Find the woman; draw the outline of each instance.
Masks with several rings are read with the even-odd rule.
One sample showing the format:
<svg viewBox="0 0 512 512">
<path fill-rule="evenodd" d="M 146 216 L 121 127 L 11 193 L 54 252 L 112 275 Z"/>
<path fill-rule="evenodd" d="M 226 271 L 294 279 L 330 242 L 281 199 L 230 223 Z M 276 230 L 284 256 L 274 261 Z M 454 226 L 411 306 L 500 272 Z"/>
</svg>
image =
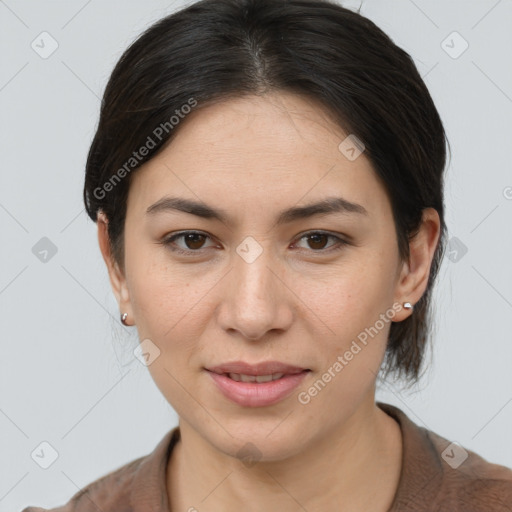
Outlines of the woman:
<svg viewBox="0 0 512 512">
<path fill-rule="evenodd" d="M 411 58 L 369 20 L 336 4 L 319 0 L 204 0 L 160 20 L 131 45 L 115 67 L 104 94 L 99 125 L 87 161 L 84 198 L 88 215 L 98 223 L 98 239 L 124 324 L 137 328 L 142 358 L 161 392 L 179 415 L 179 426 L 171 430 L 152 452 L 91 483 L 58 510 L 147 511 L 349 511 L 512 510 L 512 470 L 490 463 L 468 450 L 414 424 L 399 408 L 374 401 L 378 371 L 415 381 L 419 376 L 431 324 L 432 290 L 444 251 L 446 230 L 443 199 L 446 136 L 435 105 Z"/>
</svg>

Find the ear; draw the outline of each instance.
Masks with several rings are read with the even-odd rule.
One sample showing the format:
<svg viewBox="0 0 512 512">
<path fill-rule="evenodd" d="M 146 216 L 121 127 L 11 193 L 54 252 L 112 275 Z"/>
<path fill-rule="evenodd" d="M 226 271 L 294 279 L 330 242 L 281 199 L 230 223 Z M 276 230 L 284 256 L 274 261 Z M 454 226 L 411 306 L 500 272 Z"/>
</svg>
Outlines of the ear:
<svg viewBox="0 0 512 512">
<path fill-rule="evenodd" d="M 126 279 L 122 270 L 112 256 L 110 242 L 108 232 L 108 220 L 104 212 L 99 211 L 97 216 L 98 236 L 98 241 L 103 258 L 106 264 L 112 289 L 118 303 L 121 314 L 126 312 L 128 315 L 126 322 L 128 325 L 133 316 Z"/>
<path fill-rule="evenodd" d="M 427 287 L 429 278 L 432 261 L 440 236 L 440 220 L 438 212 L 433 208 L 427 208 L 423 210 L 422 222 L 418 232 L 409 242 L 410 254 L 408 261 L 402 263 L 402 267 L 395 294 L 395 300 L 401 305 L 406 302 L 410 303 L 414 306 L 421 298 Z M 394 321 L 400 322 L 406 318 L 411 314 L 411 310 L 402 308 L 394 317 Z"/>
</svg>

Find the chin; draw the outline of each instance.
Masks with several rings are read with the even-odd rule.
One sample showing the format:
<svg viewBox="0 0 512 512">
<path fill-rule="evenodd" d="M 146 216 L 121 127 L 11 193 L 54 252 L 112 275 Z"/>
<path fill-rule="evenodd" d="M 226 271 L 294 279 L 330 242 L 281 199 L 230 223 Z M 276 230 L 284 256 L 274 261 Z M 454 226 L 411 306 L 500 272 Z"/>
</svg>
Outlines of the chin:
<svg viewBox="0 0 512 512">
<path fill-rule="evenodd" d="M 277 417 L 262 419 L 255 417 L 251 418 L 247 417 L 234 420 L 225 421 L 219 420 L 227 431 L 220 427 L 209 434 L 203 431 L 203 434 L 216 449 L 230 456 L 237 458 L 248 467 L 252 466 L 256 462 L 275 461 L 284 460 L 295 455 L 304 449 L 307 442 L 303 432 L 308 432 L 308 428 L 304 425 L 294 424 L 292 418 L 281 420 L 287 416 L 282 414 Z"/>
</svg>

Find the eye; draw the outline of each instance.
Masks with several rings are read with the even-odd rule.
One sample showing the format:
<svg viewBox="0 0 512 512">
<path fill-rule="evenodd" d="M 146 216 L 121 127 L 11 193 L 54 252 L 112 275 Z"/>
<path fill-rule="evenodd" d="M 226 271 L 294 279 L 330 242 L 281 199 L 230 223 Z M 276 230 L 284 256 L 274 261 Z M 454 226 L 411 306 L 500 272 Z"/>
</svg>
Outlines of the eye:
<svg viewBox="0 0 512 512">
<path fill-rule="evenodd" d="M 162 242 L 163 245 L 167 246 L 170 250 L 179 254 L 188 254 L 201 251 L 204 240 L 211 237 L 203 233 L 194 231 L 183 231 L 185 232 L 178 233 L 166 238 Z M 184 247 L 180 246 L 176 247 L 175 241 L 183 238 Z"/>
<path fill-rule="evenodd" d="M 312 231 L 301 236 L 300 240 L 306 240 L 311 249 L 312 247 L 313 252 L 331 252 L 331 250 L 339 250 L 349 243 L 339 237 L 334 235 L 327 232 L 319 231 Z M 332 239 L 336 242 L 326 250 L 325 245 L 328 239 Z"/>
</svg>

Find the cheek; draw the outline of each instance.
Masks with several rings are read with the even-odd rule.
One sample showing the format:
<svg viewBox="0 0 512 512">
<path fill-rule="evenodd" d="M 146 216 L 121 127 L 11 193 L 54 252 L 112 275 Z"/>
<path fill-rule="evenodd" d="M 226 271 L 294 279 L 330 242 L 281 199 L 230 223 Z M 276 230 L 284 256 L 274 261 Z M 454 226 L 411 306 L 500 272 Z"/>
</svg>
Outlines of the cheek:
<svg viewBox="0 0 512 512">
<path fill-rule="evenodd" d="M 351 259 L 345 260 L 342 264 L 332 270 L 319 281 L 309 283 L 310 293 L 304 296 L 304 301 L 311 305 L 328 326 L 332 326 L 333 330 L 347 333 L 359 328 L 364 328 L 367 324 L 372 323 L 391 305 L 394 289 L 391 267 L 389 262 L 369 251 L 365 252 L 361 251 Z"/>
<path fill-rule="evenodd" d="M 186 403 L 190 396 L 182 390 L 184 386 L 193 393 L 195 383 L 191 376 L 184 373 L 183 369 L 194 367 L 190 360 L 201 356 L 201 349 L 198 344 L 204 325 L 206 301 L 201 300 L 207 292 L 208 280 L 197 279 L 188 272 L 172 267 L 160 254 L 161 250 L 151 246 L 145 250 L 141 247 L 133 247 L 126 264 L 127 279 L 130 293 L 130 298 L 139 338 L 142 342 L 148 339 L 157 347 L 159 355 L 147 367 L 155 384 L 166 399 L 180 415 L 186 417 L 186 412 L 191 405 Z"/>
<path fill-rule="evenodd" d="M 321 357 L 321 364 L 317 369 L 314 382 L 310 382 L 308 387 L 302 389 L 304 399 L 312 405 L 307 407 L 310 412 L 318 410 L 318 416 L 322 417 L 321 411 L 328 410 L 334 411 L 330 421 L 335 422 L 340 414 L 344 414 L 353 409 L 371 389 L 381 366 L 394 313 L 386 315 L 386 311 L 390 311 L 389 293 L 384 282 L 377 282 L 378 276 L 355 274 L 350 274 L 339 280 L 329 289 L 329 298 L 325 293 L 319 295 L 315 305 L 320 317 L 329 328 L 327 336 L 320 336 L 318 332 L 315 337 L 317 350 Z"/>
<path fill-rule="evenodd" d="M 362 380 L 370 381 L 378 370 L 385 352 L 389 332 L 395 312 L 392 308 L 394 287 L 393 274 L 393 251 L 391 250 L 385 255 L 376 251 L 360 251 L 358 256 L 329 276 L 326 287 L 317 286 L 312 302 L 315 311 L 327 328 L 322 329 L 328 336 L 316 336 L 322 351 L 326 370 L 335 364 L 340 355 L 343 359 L 343 370 L 334 373 L 345 376 L 337 380 L 347 381 L 342 388 L 337 387 L 336 393 L 344 393 Z"/>
<path fill-rule="evenodd" d="M 172 385 L 172 380 L 166 370 L 176 376 L 183 375 L 185 368 L 196 368 L 203 359 L 205 332 L 210 326 L 219 298 L 215 292 L 219 289 L 226 270 L 222 268 L 212 269 L 200 264 L 182 264 L 172 263 L 165 250 L 148 243 L 146 248 L 134 245 L 126 264 L 127 277 L 132 308 L 140 340 L 150 339 L 160 349 L 160 358 L 149 368 L 155 379 L 169 381 L 166 386 Z"/>
<path fill-rule="evenodd" d="M 165 339 L 178 339 L 175 334 L 181 327 L 181 323 L 187 323 L 194 314 L 194 310 L 190 307 L 200 299 L 200 293 L 193 280 L 188 277 L 186 273 L 174 269 L 164 257 L 164 251 L 159 247 L 149 243 L 140 245 L 127 243 L 126 273 L 131 303 L 140 339 L 150 338 L 160 345 L 165 344 Z"/>
</svg>

